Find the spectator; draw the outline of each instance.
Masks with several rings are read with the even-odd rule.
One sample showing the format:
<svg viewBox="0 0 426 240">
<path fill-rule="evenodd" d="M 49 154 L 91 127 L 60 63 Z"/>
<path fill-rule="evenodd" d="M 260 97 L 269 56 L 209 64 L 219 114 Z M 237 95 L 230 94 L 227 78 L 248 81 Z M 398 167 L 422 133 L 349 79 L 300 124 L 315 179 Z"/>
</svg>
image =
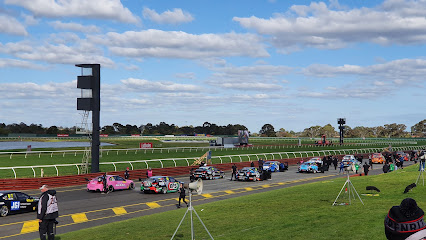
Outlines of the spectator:
<svg viewBox="0 0 426 240">
<path fill-rule="evenodd" d="M 333 164 L 336 171 L 337 169 L 338 162 L 337 157 L 333 157 Z"/>
<path fill-rule="evenodd" d="M 252 167 L 254 167 L 254 162 L 252 160 L 250 163 L 251 168 Z M 259 161 L 260 161 L 260 160 L 259 159 Z"/>
<path fill-rule="evenodd" d="M 342 162 L 340 162 L 339 171 L 339 173 L 343 172 L 344 174 L 344 163 Z"/>
<path fill-rule="evenodd" d="M 181 200 L 183 200 L 183 201 L 186 205 L 188 208 L 188 204 L 185 200 L 185 197 L 186 195 L 184 186 L 181 182 L 180 187 L 178 193 L 179 191 L 179 201 L 178 208 L 182 207 L 181 206 Z"/>
<path fill-rule="evenodd" d="M 415 200 L 411 198 L 405 198 L 399 206 L 393 206 L 389 211 L 385 218 L 384 224 L 385 226 L 385 234 L 388 240 L 400 240 L 407 239 L 409 236 L 426 228 L 426 226 L 423 218 L 424 214 L 423 209 L 419 208 Z"/>
<path fill-rule="evenodd" d="M 383 172 L 385 173 L 389 172 L 390 168 L 389 164 L 386 162 L 385 163 L 383 166 Z"/>
<path fill-rule="evenodd" d="M 364 170 L 365 177 L 366 175 L 367 177 L 369 170 L 370 166 L 365 162 L 363 166 Z"/>
<path fill-rule="evenodd" d="M 426 155 L 424 151 L 422 151 L 422 152 L 419 156 L 419 161 L 420 159 L 419 166 L 419 171 L 421 171 L 425 169 L 425 167 Z"/>
</svg>

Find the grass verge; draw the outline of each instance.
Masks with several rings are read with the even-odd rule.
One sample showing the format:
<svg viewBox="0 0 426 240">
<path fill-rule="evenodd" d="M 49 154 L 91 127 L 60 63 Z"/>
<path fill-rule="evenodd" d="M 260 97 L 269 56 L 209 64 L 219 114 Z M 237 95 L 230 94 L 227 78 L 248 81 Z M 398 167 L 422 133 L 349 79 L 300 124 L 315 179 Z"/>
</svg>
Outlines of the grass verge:
<svg viewBox="0 0 426 240">
<path fill-rule="evenodd" d="M 375 186 L 381 190 L 380 195 L 375 197 L 362 196 L 365 206 L 358 200 L 353 201 L 352 205 L 340 206 L 331 206 L 347 178 L 341 178 L 286 188 L 199 205 L 195 208 L 203 221 L 215 239 L 385 239 L 384 230 L 384 218 L 391 206 L 398 205 L 406 197 L 414 198 L 422 209 L 426 210 L 426 192 L 423 186 L 418 186 L 406 194 L 402 194 L 406 186 L 416 181 L 418 175 L 417 164 L 395 172 L 373 176 L 353 177 L 351 180 L 359 194 L 366 193 L 365 187 L 370 185 Z M 65 240 L 96 239 L 170 239 L 183 215 L 186 209 L 179 209 L 171 211 L 141 217 L 59 235 L 57 239 Z M 189 216 L 178 231 L 176 239 L 190 239 L 190 233 Z M 194 217 L 195 229 L 195 235 L 197 239 L 209 239 L 201 224 Z"/>
</svg>

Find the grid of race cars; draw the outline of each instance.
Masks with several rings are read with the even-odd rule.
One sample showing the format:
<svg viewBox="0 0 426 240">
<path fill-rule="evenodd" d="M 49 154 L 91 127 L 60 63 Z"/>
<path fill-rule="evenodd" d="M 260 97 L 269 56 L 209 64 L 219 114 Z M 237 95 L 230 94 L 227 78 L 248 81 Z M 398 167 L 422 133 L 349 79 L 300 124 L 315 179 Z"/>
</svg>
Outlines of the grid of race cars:
<svg viewBox="0 0 426 240">
<path fill-rule="evenodd" d="M 0 191 L 0 216 L 4 217 L 10 214 L 21 213 L 25 212 L 36 211 L 39 199 L 38 197 L 31 196 L 19 191 Z M 271 178 L 271 172 L 284 171 L 288 169 L 288 165 L 277 161 L 265 161 L 261 168 L 251 167 L 245 167 L 239 170 L 236 175 L 236 180 L 241 181 L 257 181 L 266 180 Z M 154 176 L 141 181 L 140 191 L 144 193 L 173 193 L 178 191 L 182 182 L 170 176 Z M 225 177 L 224 171 L 212 166 L 202 166 L 190 172 L 190 181 L 200 178 L 206 180 L 220 179 Z M 135 182 L 117 175 L 106 175 L 106 192 L 112 192 L 116 190 L 135 189 Z M 319 167 L 324 164 L 320 157 L 314 157 L 300 164 L 298 168 L 298 172 L 303 173 L 305 172 L 314 173 L 321 171 Z M 105 175 L 101 175 L 90 180 L 87 178 L 87 192 L 104 192 L 104 183 Z M 352 166 L 356 165 L 361 166 L 361 162 L 356 159 L 354 155 L 345 155 L 341 162 L 346 166 Z M 371 155 L 372 163 L 384 163 L 383 156 L 381 153 L 375 153 Z M 408 154 L 402 152 L 398 155 L 410 159 Z"/>
</svg>

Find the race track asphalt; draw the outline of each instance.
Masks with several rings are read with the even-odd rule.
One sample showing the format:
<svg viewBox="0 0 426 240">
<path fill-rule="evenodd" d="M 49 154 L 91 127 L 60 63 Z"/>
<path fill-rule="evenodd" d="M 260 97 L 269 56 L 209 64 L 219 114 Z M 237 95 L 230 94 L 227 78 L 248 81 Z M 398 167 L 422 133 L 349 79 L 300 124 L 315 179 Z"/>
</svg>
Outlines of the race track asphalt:
<svg viewBox="0 0 426 240">
<path fill-rule="evenodd" d="M 140 182 L 136 182 L 136 188 L 132 190 L 117 191 L 107 194 L 94 193 L 86 192 L 85 185 L 66 187 L 56 189 L 60 212 L 59 223 L 57 227 L 57 234 L 59 234 L 109 223 L 175 209 L 178 202 L 178 193 L 160 194 L 144 194 L 140 192 Z M 339 169 L 335 170 L 332 166 L 329 171 L 322 173 L 310 174 L 297 172 L 297 166 L 290 166 L 288 171 L 282 172 L 272 173 L 272 179 L 266 181 L 250 182 L 229 181 L 230 173 L 228 170 L 224 179 L 208 180 L 203 181 L 204 187 L 203 191 L 201 195 L 193 195 L 193 204 L 195 207 L 200 204 L 256 193 L 267 191 L 318 181 L 328 180 L 340 177 L 346 177 L 346 175 L 338 173 Z M 15 240 L 25 240 L 38 238 L 38 223 L 35 212 L 12 215 L 6 217 L 0 218 L 0 239 Z M 381 164 L 375 164 L 373 170 L 368 173 L 371 175 L 382 173 Z M 38 190 L 23 191 L 34 196 L 41 195 Z M 175 178 L 185 182 L 189 182 L 189 177 L 185 176 L 179 176 Z M 405 165 L 411 165 L 411 162 L 406 162 Z M 337 195 L 339 190 L 335 190 Z"/>
</svg>

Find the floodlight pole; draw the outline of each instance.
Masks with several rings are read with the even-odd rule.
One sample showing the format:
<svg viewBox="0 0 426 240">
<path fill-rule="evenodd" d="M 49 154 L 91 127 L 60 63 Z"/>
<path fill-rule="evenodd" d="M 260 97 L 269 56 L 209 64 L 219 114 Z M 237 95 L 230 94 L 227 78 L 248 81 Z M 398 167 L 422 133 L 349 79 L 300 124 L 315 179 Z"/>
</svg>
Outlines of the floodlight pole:
<svg viewBox="0 0 426 240">
<path fill-rule="evenodd" d="M 92 112 L 92 127 L 91 150 L 91 172 L 95 173 L 99 172 L 99 165 L 100 131 L 100 64 L 76 64 L 75 67 L 86 68 L 91 68 L 91 75 L 85 75 L 77 77 L 77 88 L 84 89 L 91 89 L 92 97 L 77 98 L 77 110 L 83 110 Z"/>
</svg>

